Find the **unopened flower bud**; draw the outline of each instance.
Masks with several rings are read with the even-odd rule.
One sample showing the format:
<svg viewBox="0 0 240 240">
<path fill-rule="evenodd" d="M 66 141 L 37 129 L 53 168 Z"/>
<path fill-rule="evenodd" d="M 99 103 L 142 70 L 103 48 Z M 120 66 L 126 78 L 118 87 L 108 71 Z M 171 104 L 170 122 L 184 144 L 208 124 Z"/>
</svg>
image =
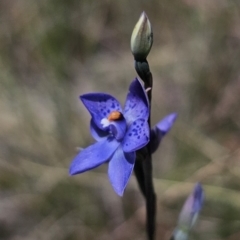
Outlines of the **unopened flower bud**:
<svg viewBox="0 0 240 240">
<path fill-rule="evenodd" d="M 199 183 L 197 183 L 193 191 L 189 196 L 186 201 L 179 216 L 178 225 L 174 233 L 174 240 L 187 240 L 189 232 L 195 223 L 203 204 L 204 198 L 204 193 L 202 187 Z"/>
<path fill-rule="evenodd" d="M 134 56 L 135 60 L 145 60 L 151 49 L 151 48 L 153 41 L 153 34 L 151 24 L 145 12 L 143 12 L 140 17 L 138 21 L 133 30 L 131 38 L 131 50 Z"/>
</svg>

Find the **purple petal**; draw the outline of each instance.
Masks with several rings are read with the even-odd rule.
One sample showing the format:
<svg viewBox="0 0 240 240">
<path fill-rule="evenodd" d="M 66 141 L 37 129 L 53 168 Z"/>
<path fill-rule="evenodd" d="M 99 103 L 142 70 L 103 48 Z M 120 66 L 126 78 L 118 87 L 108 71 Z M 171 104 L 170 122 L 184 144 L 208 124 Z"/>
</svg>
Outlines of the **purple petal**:
<svg viewBox="0 0 240 240">
<path fill-rule="evenodd" d="M 107 138 L 102 141 L 94 143 L 96 144 L 91 145 L 83 150 L 75 157 L 70 166 L 69 172 L 71 176 L 72 175 L 78 174 L 89 170 L 94 168 L 100 165 L 108 160 L 116 150 L 119 145 L 119 141 L 118 143 L 115 139 L 111 139 Z"/>
<path fill-rule="evenodd" d="M 137 150 L 143 147 L 148 143 L 149 139 L 149 127 L 148 122 L 143 119 L 139 119 L 135 121 L 134 121 L 130 127 L 129 128 L 124 138 L 122 143 L 123 151 L 126 152 L 132 152 Z"/>
<path fill-rule="evenodd" d="M 147 119 L 149 115 L 149 105 L 147 96 L 145 90 L 139 80 L 136 78 L 131 84 L 129 88 L 129 93 L 128 93 L 124 109 L 124 115 L 128 124 L 130 124 L 137 119 L 142 118 L 147 120 Z"/>
<path fill-rule="evenodd" d="M 178 224 L 187 228 L 190 230 L 190 229 L 194 224 L 201 209 L 203 205 L 204 197 L 204 193 L 202 188 L 200 184 L 198 183 L 197 183 L 193 191 L 189 196 L 185 202 L 180 214 Z"/>
<path fill-rule="evenodd" d="M 195 213 L 200 211 L 202 207 L 204 200 L 204 193 L 202 187 L 200 183 L 197 183 L 195 186 L 193 193 L 194 199 L 193 212 L 195 212 Z"/>
<path fill-rule="evenodd" d="M 104 129 L 103 125 L 102 127 L 101 121 L 103 118 L 107 118 L 109 114 L 113 111 L 117 111 L 122 112 L 122 110 L 119 102 L 115 98 L 110 95 L 102 93 L 88 93 L 90 94 L 85 94 L 81 96 L 80 97 L 83 103 L 90 113 L 95 123 L 100 129 Z"/>
<path fill-rule="evenodd" d="M 169 132 L 172 127 L 177 117 L 177 115 L 176 113 L 172 113 L 163 118 L 157 125 L 156 124 L 152 130 L 151 128 L 151 153 L 154 153 L 157 149 L 158 148 L 162 138 Z"/>
<path fill-rule="evenodd" d="M 158 123 L 157 124 L 156 126 L 162 133 L 164 135 L 171 129 L 177 117 L 177 113 L 172 113 L 166 116 Z"/>
<path fill-rule="evenodd" d="M 107 136 L 108 135 L 109 135 L 108 131 L 105 131 L 97 127 L 98 126 L 94 123 L 93 119 L 91 119 L 90 124 L 90 131 L 93 138 L 97 141 L 101 141 L 102 139 L 103 138 Z"/>
<path fill-rule="evenodd" d="M 124 153 L 121 147 L 120 146 L 114 154 L 109 163 L 108 173 L 110 181 L 113 187 L 113 188 L 118 195 L 122 196 L 128 182 L 132 173 L 135 161 L 135 152 L 128 153 Z"/>
</svg>

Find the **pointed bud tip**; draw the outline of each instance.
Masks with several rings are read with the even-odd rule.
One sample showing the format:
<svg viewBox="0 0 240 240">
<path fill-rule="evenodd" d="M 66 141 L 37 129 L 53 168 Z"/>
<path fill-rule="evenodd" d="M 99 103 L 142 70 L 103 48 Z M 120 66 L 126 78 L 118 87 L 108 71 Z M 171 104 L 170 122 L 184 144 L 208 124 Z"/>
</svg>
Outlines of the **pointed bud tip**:
<svg viewBox="0 0 240 240">
<path fill-rule="evenodd" d="M 193 194 L 195 201 L 195 203 L 193 207 L 193 211 L 195 212 L 199 212 L 201 210 L 204 200 L 204 191 L 201 184 L 200 183 L 196 183 L 195 188 L 194 186 Z"/>
<path fill-rule="evenodd" d="M 153 34 L 151 24 L 145 12 L 143 11 L 137 23 L 136 24 L 132 33 L 131 40 L 131 50 L 134 56 L 135 60 L 145 60 L 151 49 L 151 48 L 153 41 Z"/>
</svg>

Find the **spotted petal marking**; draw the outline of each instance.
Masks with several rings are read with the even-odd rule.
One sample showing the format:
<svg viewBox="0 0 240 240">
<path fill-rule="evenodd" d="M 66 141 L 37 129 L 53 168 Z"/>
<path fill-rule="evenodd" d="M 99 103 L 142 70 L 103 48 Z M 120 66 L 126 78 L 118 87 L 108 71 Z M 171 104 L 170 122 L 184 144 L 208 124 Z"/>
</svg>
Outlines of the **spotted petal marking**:
<svg viewBox="0 0 240 240">
<path fill-rule="evenodd" d="M 137 119 L 141 118 L 146 119 L 148 118 L 149 114 L 149 105 L 145 90 L 144 89 L 142 85 L 139 81 L 138 79 L 135 79 L 130 86 L 125 105 L 124 110 L 124 117 L 125 117 L 128 124 L 130 124 Z"/>
<path fill-rule="evenodd" d="M 124 138 L 122 143 L 123 151 L 126 152 L 132 152 L 137 150 L 143 147 L 148 143 L 149 139 L 149 127 L 147 121 L 144 119 L 137 119 L 137 120 L 133 122 L 131 126 L 129 128 Z"/>
</svg>

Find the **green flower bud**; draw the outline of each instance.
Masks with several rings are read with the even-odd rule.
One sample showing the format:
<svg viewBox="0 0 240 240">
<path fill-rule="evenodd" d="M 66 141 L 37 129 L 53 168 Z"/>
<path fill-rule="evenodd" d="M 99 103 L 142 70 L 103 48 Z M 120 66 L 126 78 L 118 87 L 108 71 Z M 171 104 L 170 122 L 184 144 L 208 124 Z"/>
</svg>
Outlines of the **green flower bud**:
<svg viewBox="0 0 240 240">
<path fill-rule="evenodd" d="M 153 41 L 153 34 L 151 24 L 145 12 L 143 12 L 140 17 L 133 30 L 131 38 L 131 50 L 134 56 L 135 60 L 145 60 L 151 49 L 151 48 Z"/>
</svg>

